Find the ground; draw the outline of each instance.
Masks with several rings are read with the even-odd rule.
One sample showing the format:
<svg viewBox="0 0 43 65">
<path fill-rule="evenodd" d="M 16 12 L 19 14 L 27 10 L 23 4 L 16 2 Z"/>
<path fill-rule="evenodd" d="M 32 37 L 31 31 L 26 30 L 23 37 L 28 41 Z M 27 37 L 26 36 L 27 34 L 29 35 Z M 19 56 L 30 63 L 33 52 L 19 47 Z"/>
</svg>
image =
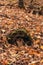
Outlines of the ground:
<svg viewBox="0 0 43 65">
<path fill-rule="evenodd" d="M 19 9 L 21 8 L 17 7 L 17 5 L 13 5 L 15 6 L 11 7 L 7 5 L 8 6 L 4 5 L 2 6 L 0 6 L 0 65 L 43 65 L 43 16 L 41 15 L 36 15 L 38 14 L 35 15 L 31 13 L 33 12 L 29 13 L 27 13 L 29 12 L 24 9 Z M 28 32 L 31 36 L 33 40 L 33 42 L 32 46 L 26 46 L 28 45 L 18 47 L 15 45 L 13 45 L 9 44 L 6 38 L 6 35 L 13 31 L 13 30 L 17 29 L 21 29 L 22 28 L 27 30 L 27 34 Z M 1 4 L 1 0 L 0 2 Z M 3 5 L 3 2 L 2 3 Z"/>
</svg>

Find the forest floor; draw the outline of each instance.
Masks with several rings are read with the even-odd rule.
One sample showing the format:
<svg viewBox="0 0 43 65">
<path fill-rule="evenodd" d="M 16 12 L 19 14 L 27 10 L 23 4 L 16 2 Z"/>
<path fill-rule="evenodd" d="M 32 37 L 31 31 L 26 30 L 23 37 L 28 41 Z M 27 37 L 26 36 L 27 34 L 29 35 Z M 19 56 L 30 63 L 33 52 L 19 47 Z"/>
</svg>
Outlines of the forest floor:
<svg viewBox="0 0 43 65">
<path fill-rule="evenodd" d="M 15 6 L 11 7 L 7 5 L 8 6 L 4 5 L 3 6 L 3 2 L 1 3 L 1 0 L 0 3 L 1 4 L 2 4 L 1 6 L 0 4 L 0 61 L 0 65 L 43 65 L 43 16 L 41 15 L 36 15 L 38 14 L 34 15 L 31 13 L 33 12 L 29 13 L 24 9 L 20 9 L 19 7 Z M 13 32 L 11 31 L 19 28 L 24 28 L 29 32 L 27 33 L 31 33 L 30 34 L 33 39 L 33 43 L 32 46 L 26 46 L 28 45 L 24 46 L 18 47 L 16 45 L 12 45 L 8 43 L 6 39 L 6 35 L 10 33 L 11 32 Z"/>
</svg>

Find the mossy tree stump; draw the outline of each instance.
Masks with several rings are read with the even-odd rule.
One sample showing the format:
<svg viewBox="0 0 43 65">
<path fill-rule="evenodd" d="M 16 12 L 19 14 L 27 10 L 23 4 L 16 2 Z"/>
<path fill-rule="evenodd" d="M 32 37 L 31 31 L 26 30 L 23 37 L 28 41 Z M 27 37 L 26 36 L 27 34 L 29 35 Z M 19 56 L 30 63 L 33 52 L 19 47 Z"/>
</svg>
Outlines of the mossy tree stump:
<svg viewBox="0 0 43 65">
<path fill-rule="evenodd" d="M 30 34 L 27 34 L 27 31 L 23 29 L 18 29 L 14 31 L 13 31 L 9 34 L 7 35 L 7 39 L 8 43 L 14 45 L 15 43 L 18 47 L 19 46 L 18 44 L 18 40 L 20 45 L 22 42 L 23 45 L 28 44 L 26 45 L 31 46 L 33 42 L 32 38 L 31 38 Z"/>
</svg>

